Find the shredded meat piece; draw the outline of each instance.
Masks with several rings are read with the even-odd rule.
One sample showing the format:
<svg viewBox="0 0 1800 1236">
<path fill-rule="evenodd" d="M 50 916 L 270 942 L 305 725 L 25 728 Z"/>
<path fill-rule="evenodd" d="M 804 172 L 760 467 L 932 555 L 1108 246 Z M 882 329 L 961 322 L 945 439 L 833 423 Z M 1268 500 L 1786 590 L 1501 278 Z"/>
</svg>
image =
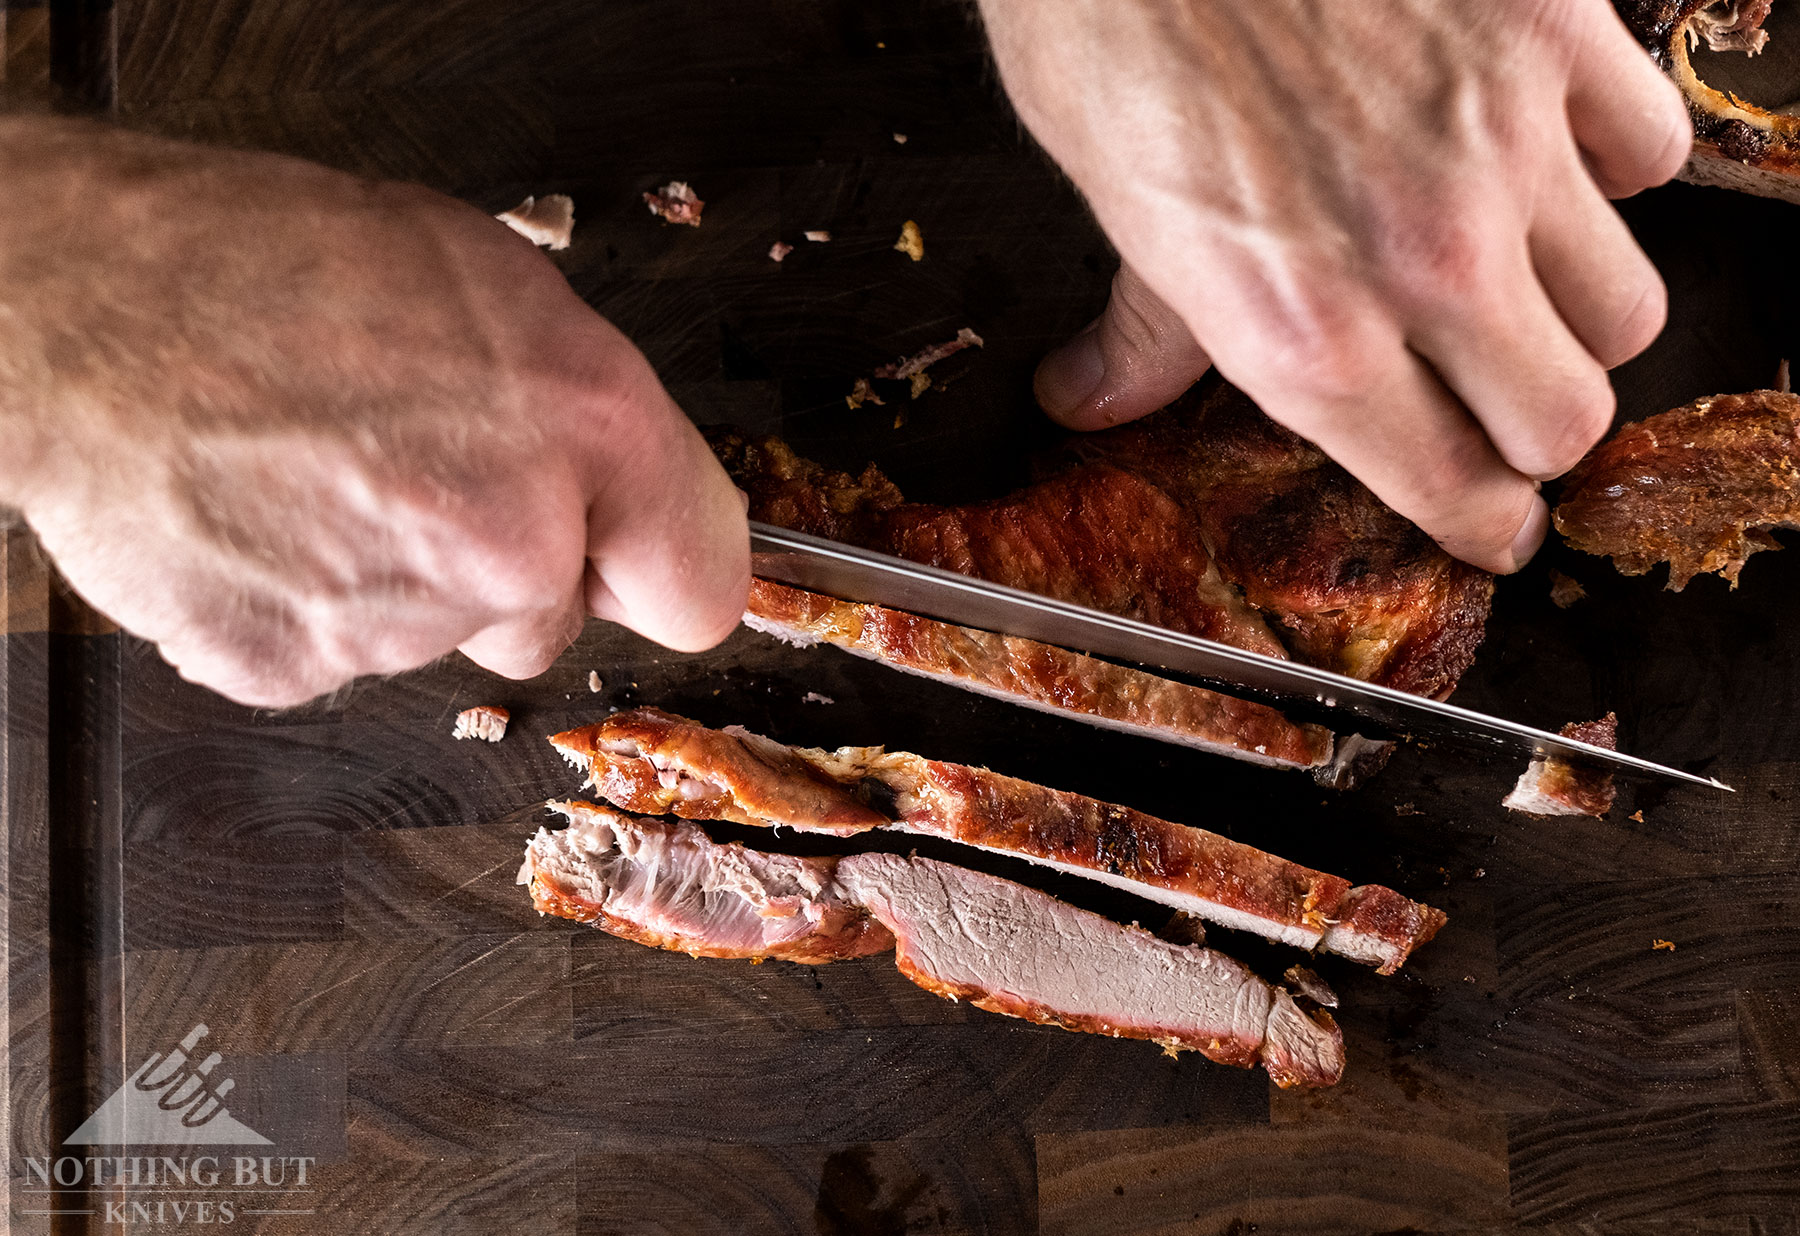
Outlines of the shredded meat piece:
<svg viewBox="0 0 1800 1236">
<path fill-rule="evenodd" d="M 1191 1050 L 1238 1068 L 1262 1065 L 1279 1086 L 1324 1086 L 1338 1081 L 1345 1061 L 1341 1033 L 1327 1013 L 1302 1013 L 1285 989 L 1269 986 L 1240 963 L 1213 950 L 1170 943 L 1012 882 L 928 859 L 877 853 L 803 859 L 715 843 L 694 825 L 624 816 L 583 802 L 550 804 L 571 822 L 562 832 L 540 831 L 527 848 L 518 882 L 529 885 L 536 908 L 651 946 L 715 957 L 776 958 L 818 964 L 895 949 L 898 969 L 925 990 L 993 1012 L 1078 1031 L 1154 1041 L 1170 1052 Z"/>
<path fill-rule="evenodd" d="M 1761 27 L 1771 11 L 1773 0 L 1716 0 L 1696 12 L 1684 30 L 1691 51 L 1703 40 L 1712 51 L 1741 51 L 1748 55 L 1757 55 L 1766 44 L 1769 36 Z"/>
<path fill-rule="evenodd" d="M 1446 916 L 1382 886 L 1357 886 L 1224 837 L 1114 805 L 979 769 L 876 748 L 843 748 L 833 752 L 789 747 L 736 727 L 717 731 L 660 710 L 644 708 L 613 715 L 599 724 L 556 735 L 550 740 L 607 800 L 629 810 L 841 835 L 889 827 L 967 844 L 1106 883 L 1227 926 L 1306 948 L 1322 948 L 1393 972 L 1440 928 Z"/>
<path fill-rule="evenodd" d="M 793 245 L 778 241 L 771 245 L 768 255 L 774 262 L 781 263 L 793 250 Z"/>
<path fill-rule="evenodd" d="M 882 379 L 908 379 L 923 372 L 935 363 L 969 347 L 985 347 L 984 340 L 970 328 L 965 327 L 958 330 L 956 337 L 952 340 L 927 347 L 912 355 L 891 364 L 880 366 L 874 370 L 873 376 Z"/>
<path fill-rule="evenodd" d="M 1735 588 L 1745 560 L 1757 550 L 1780 548 L 1769 531 L 1800 526 L 1800 395 L 1760 390 L 1742 395 L 1716 395 L 1627 426 L 1597 447 L 1568 474 L 1554 518 L 1557 529 L 1576 547 L 1588 553 L 1611 556 L 1618 570 L 1628 575 L 1643 574 L 1659 561 L 1669 563 L 1668 587 L 1679 592 L 1697 573 L 1718 572 Z"/>
<path fill-rule="evenodd" d="M 474 706 L 459 713 L 455 720 L 452 737 L 457 740 L 477 739 L 495 744 L 504 738 L 510 718 L 510 712 L 501 706 Z"/>
<path fill-rule="evenodd" d="M 1503 804 L 1508 809 L 1541 816 L 1584 815 L 1601 818 L 1611 810 L 1616 793 L 1612 774 L 1550 754 L 1534 758 Z M 1561 736 L 1611 750 L 1616 749 L 1617 715 L 1610 712 L 1598 720 L 1566 724 L 1559 732 Z"/>
<path fill-rule="evenodd" d="M 867 378 L 857 378 L 850 393 L 845 400 L 848 407 L 853 411 L 861 407 L 866 403 L 881 406 L 885 406 L 885 401 L 873 389 Z"/>
<path fill-rule="evenodd" d="M 672 224 L 681 224 L 696 227 L 700 226 L 705 203 L 695 193 L 687 182 L 672 181 L 655 192 L 646 192 L 642 196 L 651 213 Z"/>
<path fill-rule="evenodd" d="M 1317 974 L 1309 968 L 1299 965 L 1289 967 L 1284 973 L 1284 980 L 1298 993 L 1325 1007 L 1334 1008 L 1339 1004 L 1338 998 L 1332 988 Z"/>
<path fill-rule="evenodd" d="M 830 231 L 816 229 L 802 232 L 804 239 L 813 243 L 827 243 L 831 241 L 832 235 Z"/>
<path fill-rule="evenodd" d="M 570 247 L 574 222 L 573 199 L 563 194 L 550 194 L 539 198 L 528 196 L 517 206 L 495 217 L 534 244 L 553 250 L 565 250 Z"/>
</svg>

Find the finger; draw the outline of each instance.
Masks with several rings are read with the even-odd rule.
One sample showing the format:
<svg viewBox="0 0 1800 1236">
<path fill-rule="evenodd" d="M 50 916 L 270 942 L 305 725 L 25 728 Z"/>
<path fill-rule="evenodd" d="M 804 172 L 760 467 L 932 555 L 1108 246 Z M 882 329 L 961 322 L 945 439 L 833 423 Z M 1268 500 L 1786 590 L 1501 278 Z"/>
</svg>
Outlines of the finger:
<svg viewBox="0 0 1800 1236">
<path fill-rule="evenodd" d="M 209 689 L 237 703 L 256 708 L 294 708 L 341 686 L 350 679 L 317 659 L 295 656 L 285 660 L 259 656 L 245 649 L 214 644 L 189 638 L 166 641 L 158 645 L 158 651 L 184 680 Z"/>
<path fill-rule="evenodd" d="M 555 609 L 520 616 L 489 626 L 463 642 L 458 650 L 475 663 L 492 672 L 517 680 L 533 678 L 547 671 L 580 634 L 586 615 L 585 597 L 573 594 L 568 603 Z"/>
<path fill-rule="evenodd" d="M 1610 6 L 1591 0 L 1582 11 L 1589 26 L 1584 39 L 1579 33 L 1567 102 L 1569 123 L 1595 180 L 1606 196 L 1620 198 L 1669 180 L 1684 165 L 1692 144 L 1692 126 L 1677 86 L 1660 71 Z"/>
<path fill-rule="evenodd" d="M 1505 464 L 1515 473 L 1538 480 L 1552 479 L 1573 466 L 1610 427 L 1615 400 L 1606 374 L 1550 303 L 1521 241 L 1488 257 L 1490 268 L 1471 294 L 1421 315 L 1408 340 L 1472 414 Z"/>
<path fill-rule="evenodd" d="M 1644 350 L 1659 335 L 1667 316 L 1667 292 L 1659 274 L 1617 213 L 1573 159 L 1561 192 L 1553 194 L 1532 225 L 1528 239 L 1532 265 L 1564 322 L 1601 366 L 1610 370 Z"/>
<path fill-rule="evenodd" d="M 1542 541 L 1549 515 L 1532 481 L 1507 465 L 1484 433 L 1437 378 L 1395 339 L 1391 345 L 1368 352 L 1369 375 L 1358 397 L 1276 378 L 1273 384 L 1255 382 L 1255 369 L 1240 377 L 1227 371 L 1271 416 L 1317 444 L 1398 513 L 1416 523 L 1453 556 L 1500 574 L 1522 567 Z"/>
<path fill-rule="evenodd" d="M 656 384 L 642 396 L 651 406 L 641 411 L 639 441 L 631 452 L 609 454 L 600 464 L 608 475 L 596 478 L 597 495 L 589 513 L 587 609 L 590 613 L 622 623 L 648 638 L 680 651 L 699 651 L 721 642 L 738 624 L 746 605 L 750 575 L 748 533 L 743 498 L 696 429 Z"/>
<path fill-rule="evenodd" d="M 1210 367 L 1210 360 L 1181 318 L 1127 264 L 1116 274 L 1106 310 L 1087 328 L 1044 358 L 1035 374 L 1034 387 L 1039 404 L 1054 420 L 1073 429 L 1093 430 L 1135 419 L 1165 406 L 1181 394 Z"/>
</svg>

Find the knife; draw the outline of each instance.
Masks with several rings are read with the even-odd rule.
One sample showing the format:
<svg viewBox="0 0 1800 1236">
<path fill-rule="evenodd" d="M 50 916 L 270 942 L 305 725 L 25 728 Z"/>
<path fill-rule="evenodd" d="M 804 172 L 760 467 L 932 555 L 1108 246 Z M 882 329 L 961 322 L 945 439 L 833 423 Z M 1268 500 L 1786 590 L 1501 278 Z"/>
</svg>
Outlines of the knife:
<svg viewBox="0 0 1800 1236">
<path fill-rule="evenodd" d="M 755 575 L 847 601 L 907 611 L 962 626 L 1050 644 L 1182 682 L 1253 699 L 1342 731 L 1346 713 L 1379 730 L 1369 737 L 1408 739 L 1431 738 L 1526 756 L 1555 755 L 1622 773 L 1664 778 L 1731 791 L 1719 781 L 1457 706 L 1331 672 L 876 552 L 753 521 L 749 528 Z"/>
</svg>

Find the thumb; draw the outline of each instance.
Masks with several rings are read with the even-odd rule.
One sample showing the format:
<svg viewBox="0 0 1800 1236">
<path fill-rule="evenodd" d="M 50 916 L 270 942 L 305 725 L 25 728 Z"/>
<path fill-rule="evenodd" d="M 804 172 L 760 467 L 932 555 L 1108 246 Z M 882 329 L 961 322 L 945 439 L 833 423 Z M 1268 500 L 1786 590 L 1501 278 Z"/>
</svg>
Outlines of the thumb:
<svg viewBox="0 0 1800 1236">
<path fill-rule="evenodd" d="M 1040 407 L 1054 420 L 1072 429 L 1095 430 L 1141 417 L 1173 401 L 1207 370 L 1211 362 L 1180 317 L 1128 266 L 1122 266 L 1115 277 L 1109 302 L 1103 314 L 1076 336 L 1043 358 L 1033 384 Z"/>
<path fill-rule="evenodd" d="M 586 599 L 589 612 L 678 651 L 700 651 L 721 642 L 738 624 L 747 604 L 750 571 L 748 531 L 742 498 L 698 431 L 651 377 L 653 395 L 641 419 L 638 450 L 606 460 L 613 474 L 599 479 L 598 495 L 589 511 Z"/>
</svg>

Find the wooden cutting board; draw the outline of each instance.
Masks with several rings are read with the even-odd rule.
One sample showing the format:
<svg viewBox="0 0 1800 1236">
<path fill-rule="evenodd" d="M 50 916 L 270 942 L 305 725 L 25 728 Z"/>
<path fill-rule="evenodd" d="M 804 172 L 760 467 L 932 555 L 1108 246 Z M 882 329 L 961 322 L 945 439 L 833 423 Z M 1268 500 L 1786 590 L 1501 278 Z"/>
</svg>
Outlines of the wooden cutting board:
<svg viewBox="0 0 1800 1236">
<path fill-rule="evenodd" d="M 1539 823 L 1498 808 L 1517 768 L 1413 748 L 1356 794 L 1006 708 L 826 652 L 798 653 L 744 631 L 711 653 L 679 657 L 597 623 L 544 678 L 509 684 L 457 659 L 287 714 L 253 713 L 181 683 L 147 646 L 83 619 L 18 532 L 5 539 L 4 719 L 9 1205 L 14 1231 L 107 1232 L 109 1208 L 185 1204 L 232 1202 L 235 1231 L 413 1233 L 1290 1233 L 1367 1232 L 1800 1233 L 1800 845 L 1793 802 L 1800 791 L 1800 553 L 1758 556 L 1735 593 L 1709 578 L 1676 596 L 1556 546 L 1499 590 L 1489 637 L 1457 700 L 1545 726 L 1617 709 L 1626 748 L 1723 777 L 1735 796 L 1627 788 L 1610 820 Z M 546 190 L 576 197 L 575 246 L 555 258 L 579 291 L 639 343 L 695 419 L 774 430 L 837 466 L 874 459 L 921 499 L 1001 493 L 1055 437 L 1028 397 L 1032 362 L 1100 308 L 1114 259 L 1073 193 L 1017 132 L 962 3 L 645 0 L 119 0 L 115 75 L 82 97 L 116 96 L 119 120 L 147 129 L 306 155 L 359 171 L 417 179 L 496 210 Z M 513 873 L 545 800 L 577 785 L 541 736 L 640 702 L 809 744 L 886 743 L 1080 790 L 1214 829 L 1356 880 L 1387 882 L 1449 911 L 1450 926 L 1397 978 L 1320 960 L 1341 997 L 1350 1071 L 1329 1093 L 1275 1093 L 1260 1075 L 987 1015 L 919 992 L 881 958 L 818 969 L 689 960 L 534 914 Z M 1652 352 L 1616 375 L 1627 419 L 1711 392 L 1761 386 L 1795 349 L 1796 208 L 1677 186 L 1627 204 L 1627 215 L 1670 281 L 1673 325 Z M 84 1153 L 64 1142 L 152 1053 L 167 1053 L 199 1022 L 232 1082 L 230 1114 L 271 1144 L 179 1151 L 252 1157 L 252 1184 L 50 1192 L 29 1165 Z M 968 325 L 989 343 L 939 366 L 948 390 L 852 412 L 842 402 L 854 376 Z M 700 230 L 659 225 L 637 195 L 673 177 L 690 180 L 709 205 Z M 511 707 L 513 730 L 497 747 L 450 741 L 451 717 L 478 702 Z M 1547 600 L 1551 566 L 1583 582 L 1589 599 L 1564 612 Z M 917 265 L 889 248 L 909 217 L 928 245 Z M 1294 955 L 1235 940 L 1228 946 L 1271 973 Z M 765 256 L 777 238 L 800 245 L 782 266 Z M 42 34 L 15 2 L 7 28 Z"/>
</svg>

